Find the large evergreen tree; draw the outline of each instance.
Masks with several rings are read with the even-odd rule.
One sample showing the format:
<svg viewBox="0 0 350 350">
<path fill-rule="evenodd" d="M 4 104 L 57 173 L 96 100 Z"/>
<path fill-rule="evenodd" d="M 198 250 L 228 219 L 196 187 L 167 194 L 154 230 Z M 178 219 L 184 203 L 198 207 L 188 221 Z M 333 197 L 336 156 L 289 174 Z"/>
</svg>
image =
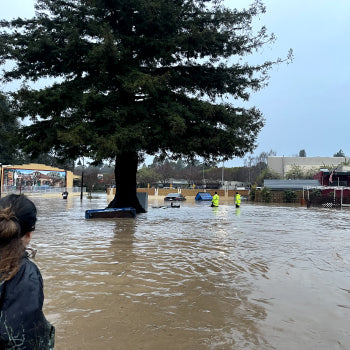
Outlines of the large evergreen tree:
<svg viewBox="0 0 350 350">
<path fill-rule="evenodd" d="M 110 207 L 135 206 L 138 212 L 143 211 L 136 198 L 136 168 L 144 155 L 167 154 L 192 158 L 200 156 L 208 160 L 240 157 L 254 149 L 257 135 L 264 123 L 260 110 L 242 108 L 223 102 L 226 97 L 247 100 L 250 92 L 259 89 L 266 83 L 267 73 L 273 62 L 264 62 L 259 65 L 250 65 L 240 60 L 273 39 L 264 29 L 256 33 L 251 28 L 252 19 L 265 9 L 259 0 L 247 9 L 239 11 L 225 8 L 221 1 L 199 0 L 37 0 L 35 18 L 1 22 L 0 55 L 1 60 L 13 60 L 16 64 L 4 73 L 3 80 L 24 79 L 24 83 L 37 82 L 30 85 L 23 84 L 12 96 L 19 116 L 31 118 L 33 124 L 23 128 L 24 150 L 34 155 L 51 150 L 56 156 L 69 157 L 89 156 L 97 161 L 115 158 L 116 196 Z M 42 78 L 50 78 L 53 84 L 43 87 Z"/>
<path fill-rule="evenodd" d="M 19 157 L 19 152 L 17 138 L 17 134 L 19 127 L 19 123 L 15 115 L 11 110 L 7 99 L 5 95 L 0 93 L 0 163 L 5 164 L 14 164 L 18 161 Z"/>
</svg>

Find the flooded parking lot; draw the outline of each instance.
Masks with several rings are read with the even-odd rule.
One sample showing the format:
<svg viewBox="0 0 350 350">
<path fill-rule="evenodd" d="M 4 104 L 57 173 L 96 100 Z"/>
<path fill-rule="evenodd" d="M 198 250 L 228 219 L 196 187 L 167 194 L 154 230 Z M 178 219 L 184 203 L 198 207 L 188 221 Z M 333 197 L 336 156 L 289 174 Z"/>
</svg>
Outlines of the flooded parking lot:
<svg viewBox="0 0 350 350">
<path fill-rule="evenodd" d="M 149 211 L 132 219 L 84 220 L 85 209 L 105 208 L 108 202 L 105 194 L 91 200 L 71 197 L 66 200 L 59 198 L 31 197 L 38 207 L 38 223 L 31 246 L 38 250 L 36 261 L 43 274 L 45 286 L 45 314 L 56 327 L 56 349 L 155 349 L 276 349 L 280 350 L 309 349 L 350 349 L 350 333 L 348 322 L 350 315 L 350 235 L 349 226 L 350 210 L 258 205 L 243 203 L 242 209 L 234 209 L 232 202 L 221 202 L 220 208 L 210 208 L 208 203 L 197 204 L 191 200 L 181 203 L 181 208 L 159 209 L 151 206 L 163 204 L 161 200 L 149 200 Z"/>
</svg>

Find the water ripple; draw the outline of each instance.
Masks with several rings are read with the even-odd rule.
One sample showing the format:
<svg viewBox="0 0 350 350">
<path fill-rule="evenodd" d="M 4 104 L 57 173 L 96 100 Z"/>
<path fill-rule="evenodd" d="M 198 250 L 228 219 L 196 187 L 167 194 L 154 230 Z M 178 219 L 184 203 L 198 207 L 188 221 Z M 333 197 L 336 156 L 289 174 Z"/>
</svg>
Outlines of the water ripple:
<svg viewBox="0 0 350 350">
<path fill-rule="evenodd" d="M 58 349 L 83 348 L 79 340 L 84 339 L 83 349 L 115 349 L 115 344 L 119 344 L 121 349 L 285 349 L 344 349 L 350 347 L 349 333 L 345 327 L 349 316 L 350 264 L 350 245 L 348 225 L 349 210 L 309 209 L 294 206 L 256 205 L 245 203 L 238 212 L 231 203 L 224 203 L 218 209 L 188 201 L 178 209 L 152 209 L 134 219 L 84 220 L 84 210 L 105 207 L 108 201 L 102 197 L 90 201 L 72 197 L 65 201 L 49 198 L 35 198 L 39 213 L 39 219 L 32 246 L 38 250 L 37 262 L 44 276 L 46 301 L 45 306 L 48 318 L 56 324 Z"/>
</svg>

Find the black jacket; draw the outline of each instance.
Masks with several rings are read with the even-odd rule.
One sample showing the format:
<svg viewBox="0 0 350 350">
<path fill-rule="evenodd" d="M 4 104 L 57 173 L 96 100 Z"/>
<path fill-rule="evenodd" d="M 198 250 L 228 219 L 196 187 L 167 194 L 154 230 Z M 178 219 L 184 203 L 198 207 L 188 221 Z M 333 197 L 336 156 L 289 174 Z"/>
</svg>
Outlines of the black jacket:
<svg viewBox="0 0 350 350">
<path fill-rule="evenodd" d="M 46 319 L 43 313 L 42 308 L 44 299 L 43 290 L 43 282 L 41 274 L 37 266 L 26 257 L 24 257 L 21 262 L 20 270 L 12 279 L 0 285 L 0 350 L 6 349 L 23 350 L 48 350 L 54 348 L 54 328 Z"/>
</svg>

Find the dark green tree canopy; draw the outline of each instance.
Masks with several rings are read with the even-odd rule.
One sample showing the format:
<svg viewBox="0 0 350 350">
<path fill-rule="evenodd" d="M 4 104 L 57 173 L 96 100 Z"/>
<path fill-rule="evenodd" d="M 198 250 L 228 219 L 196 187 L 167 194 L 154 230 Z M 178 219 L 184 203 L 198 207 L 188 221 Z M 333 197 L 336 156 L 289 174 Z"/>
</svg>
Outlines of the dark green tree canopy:
<svg viewBox="0 0 350 350">
<path fill-rule="evenodd" d="M 299 157 L 306 157 L 306 153 L 305 149 L 301 149 L 299 152 Z"/>
<path fill-rule="evenodd" d="M 251 27 L 253 18 L 266 10 L 259 0 L 243 11 L 225 8 L 219 0 L 37 0 L 35 18 L 0 22 L 0 61 L 12 60 L 15 64 L 2 75 L 2 82 L 23 79 L 24 83 L 12 96 L 18 117 L 31 117 L 33 124 L 22 128 L 24 150 L 34 155 L 52 150 L 57 157 L 70 158 L 85 155 L 97 161 L 114 158 L 119 167 L 118 155 L 138 162 L 142 154 L 169 154 L 191 158 L 198 156 L 210 160 L 240 157 L 254 149 L 257 136 L 263 124 L 263 117 L 257 108 L 246 109 L 229 103 L 227 99 L 247 100 L 250 93 L 263 87 L 266 83 L 268 69 L 276 62 L 264 62 L 259 65 L 250 65 L 241 59 L 275 39 L 264 28 L 255 33 Z M 42 80 L 50 78 L 53 83 L 45 87 Z"/>
<path fill-rule="evenodd" d="M 342 149 L 341 148 L 338 152 L 333 155 L 333 157 L 345 157 L 345 155 Z"/>
<path fill-rule="evenodd" d="M 191 156 L 199 155 L 206 158 L 242 156 L 253 149 L 257 134 L 263 124 L 261 113 L 255 109 L 236 108 L 230 104 L 219 103 L 217 98 L 229 95 L 235 98 L 248 99 L 250 89 L 259 89 L 265 83 L 266 70 L 272 63 L 266 62 L 259 66 L 236 63 L 234 58 L 251 53 L 273 38 L 267 37 L 264 29 L 254 36 L 250 29 L 252 18 L 265 9 L 258 2 L 245 11 L 230 10 L 211 1 L 130 0 L 60 1 L 38 0 L 36 6 L 36 17 L 28 20 L 17 19 L 11 22 L 0 22 L 4 30 L 1 35 L 1 58 L 14 60 L 18 65 L 4 74 L 4 81 L 23 78 L 27 81 L 37 81 L 43 78 L 55 78 L 53 86 L 35 89 L 26 85 L 14 94 L 20 116 L 30 116 L 35 124 L 24 129 L 26 150 L 34 152 L 55 148 L 58 153 L 77 155 L 83 152 L 98 160 L 115 157 L 116 153 L 126 150 L 155 154 L 160 151 Z"/>
<path fill-rule="evenodd" d="M 19 158 L 20 154 L 18 149 L 17 134 L 19 127 L 19 122 L 10 108 L 9 103 L 5 95 L 0 94 L 0 163 L 5 164 L 13 164 L 17 162 Z"/>
</svg>

